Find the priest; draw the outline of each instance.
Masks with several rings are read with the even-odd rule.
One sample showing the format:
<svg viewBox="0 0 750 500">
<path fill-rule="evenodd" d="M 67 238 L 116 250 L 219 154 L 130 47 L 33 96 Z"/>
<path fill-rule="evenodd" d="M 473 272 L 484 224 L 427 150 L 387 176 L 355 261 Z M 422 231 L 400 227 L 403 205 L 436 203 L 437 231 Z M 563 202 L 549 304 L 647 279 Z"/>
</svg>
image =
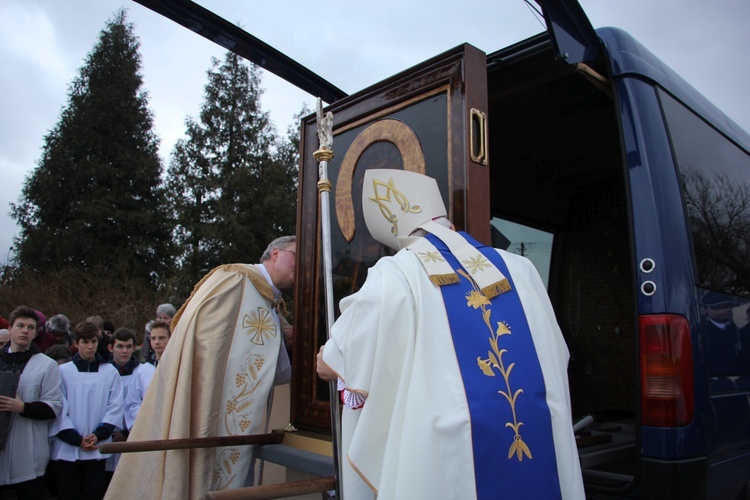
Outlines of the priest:
<svg viewBox="0 0 750 500">
<path fill-rule="evenodd" d="M 539 498 L 583 499 L 584 492 L 573 430 L 566 368 L 569 355 L 543 283 L 533 265 L 526 258 L 482 245 L 465 233 L 456 232 L 448 219 L 436 181 L 419 173 L 373 168 L 365 173 L 362 200 L 366 226 L 375 239 L 399 252 L 381 259 L 370 271 L 362 289 L 340 302 L 341 315 L 332 328 L 331 338 L 318 353 L 318 374 L 325 380 L 338 379 L 345 405 L 342 415 L 343 495 L 346 500 L 435 498 L 448 499 Z"/>
<path fill-rule="evenodd" d="M 267 400 L 272 386 L 290 382 L 291 368 L 286 348 L 281 291 L 294 285 L 296 242 L 295 236 L 284 236 L 271 242 L 257 265 L 229 264 L 214 269 L 196 285 L 190 297 L 172 319 L 172 335 L 153 377 L 128 439 L 132 441 L 193 438 L 256 434 L 262 432 Z M 251 477 L 253 458 L 251 445 L 123 454 L 105 498 L 161 498 L 204 499 L 207 492 L 245 486 Z"/>
</svg>

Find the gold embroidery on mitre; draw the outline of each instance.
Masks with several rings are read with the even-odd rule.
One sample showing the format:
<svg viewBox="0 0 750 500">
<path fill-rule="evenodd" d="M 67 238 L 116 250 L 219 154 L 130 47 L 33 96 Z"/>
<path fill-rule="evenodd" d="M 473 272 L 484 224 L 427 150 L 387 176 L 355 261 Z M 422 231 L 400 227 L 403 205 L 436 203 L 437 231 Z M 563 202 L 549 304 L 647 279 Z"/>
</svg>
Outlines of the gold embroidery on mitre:
<svg viewBox="0 0 750 500">
<path fill-rule="evenodd" d="M 386 204 L 396 202 L 399 206 L 402 212 L 407 213 L 419 213 L 423 210 L 417 205 L 411 205 L 407 197 L 399 190 L 394 185 L 393 178 L 390 178 L 387 184 L 377 179 L 373 179 L 373 189 L 375 196 L 368 199 L 377 204 L 382 214 L 388 222 L 392 223 L 391 232 L 394 236 L 398 236 L 398 218 L 390 209 Z M 385 195 L 380 195 L 378 188 L 380 186 L 385 188 Z"/>
<path fill-rule="evenodd" d="M 465 270 L 457 271 L 468 280 L 474 290 L 466 294 L 467 306 L 475 310 L 481 309 L 483 320 L 490 332 L 489 342 L 491 347 L 487 358 L 477 357 L 477 365 L 485 376 L 496 377 L 495 369 L 501 374 L 505 383 L 505 389 L 497 391 L 509 402 L 513 418 L 513 422 L 506 422 L 505 427 L 510 427 L 514 432 L 514 437 L 508 452 L 508 460 L 515 456 L 521 462 L 525 456 L 532 460 L 532 454 L 527 444 L 523 440 L 519 429 L 525 424 L 519 420 L 516 411 L 516 399 L 523 393 L 523 389 L 517 389 L 514 393 L 511 388 L 510 377 L 515 363 L 506 366 L 502 356 L 507 353 L 507 349 L 501 349 L 499 345 L 500 337 L 511 334 L 510 326 L 505 322 L 497 322 L 497 329 L 493 330 L 491 319 L 491 303 L 488 296 L 481 291 Z"/>
<path fill-rule="evenodd" d="M 253 311 L 250 315 L 244 314 L 242 327 L 248 329 L 248 334 L 252 334 L 251 342 L 257 345 L 264 345 L 264 338 L 270 336 L 276 337 L 276 326 L 275 322 L 271 316 L 270 311 L 262 307 L 258 307 L 257 311 Z"/>
</svg>

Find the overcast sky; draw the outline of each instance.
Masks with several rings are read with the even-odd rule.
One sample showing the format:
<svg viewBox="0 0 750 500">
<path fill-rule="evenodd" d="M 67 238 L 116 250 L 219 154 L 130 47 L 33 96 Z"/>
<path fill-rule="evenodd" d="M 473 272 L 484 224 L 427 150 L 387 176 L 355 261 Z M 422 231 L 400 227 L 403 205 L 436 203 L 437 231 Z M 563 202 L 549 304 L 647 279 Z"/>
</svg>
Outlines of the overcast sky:
<svg viewBox="0 0 750 500">
<path fill-rule="evenodd" d="M 198 117 L 211 56 L 222 60 L 224 49 L 130 0 L 0 0 L 0 178 L 3 184 L 0 199 L 0 265 L 8 262 L 12 240 L 19 230 L 8 214 L 10 202 L 17 202 L 25 177 L 34 169 L 41 154 L 44 135 L 55 126 L 68 97 L 68 87 L 93 48 L 106 21 L 123 6 L 141 43 L 142 74 L 155 120 L 155 133 L 162 139 L 160 152 L 165 170 L 175 141 L 183 136 L 186 116 Z M 221 0 L 197 1 L 317 73 L 346 92 L 353 93 L 466 41 L 490 53 L 542 31 L 543 27 L 522 0 L 445 1 L 383 0 L 376 2 L 356 2 L 341 0 L 281 0 L 275 1 Z M 746 56 L 750 41 L 750 0 L 579 0 L 595 28 L 614 25 L 629 32 L 744 128 L 750 132 L 750 57 Z M 264 72 L 262 103 L 282 134 L 305 103 L 312 108 L 316 99 L 270 74 Z"/>
</svg>

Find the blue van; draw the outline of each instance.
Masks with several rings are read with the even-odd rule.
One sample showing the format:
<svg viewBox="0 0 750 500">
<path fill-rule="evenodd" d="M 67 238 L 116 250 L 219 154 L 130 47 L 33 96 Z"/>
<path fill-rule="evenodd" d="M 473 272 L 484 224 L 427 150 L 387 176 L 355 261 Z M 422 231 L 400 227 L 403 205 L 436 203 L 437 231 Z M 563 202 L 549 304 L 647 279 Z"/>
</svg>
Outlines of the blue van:
<svg viewBox="0 0 750 500">
<path fill-rule="evenodd" d="M 692 498 L 738 499 L 750 497 L 750 239 L 750 136 L 629 35 L 613 27 L 594 31 L 575 2 L 542 2 L 552 32 L 487 56 L 489 108 L 490 194 L 493 226 L 510 240 L 509 247 L 524 251 L 547 276 L 548 289 L 571 352 L 569 375 L 574 412 L 591 423 L 579 434 L 579 453 L 589 497 Z M 566 74 L 555 61 L 565 61 L 572 70 Z"/>
<path fill-rule="evenodd" d="M 229 48 L 327 101 L 334 116 L 334 158 L 328 163 L 332 186 L 332 256 L 335 303 L 361 286 L 368 268 L 389 251 L 370 238 L 357 209 L 364 170 L 386 166 L 421 171 L 437 179 L 453 222 L 480 240 L 528 256 L 542 274 L 571 354 L 569 376 L 580 459 L 588 498 L 750 499 L 750 136 L 627 33 L 613 27 L 594 30 L 576 0 L 539 0 L 549 31 L 489 54 L 464 44 L 350 96 L 233 25 L 185 0 L 137 0 Z M 320 249 L 317 164 L 311 153 L 318 148 L 315 115 L 302 119 L 298 209 L 298 276 L 294 298 L 295 341 L 291 415 L 294 425 L 316 437 L 330 432 L 327 386 L 316 379 L 311 365 L 326 335 Z"/>
</svg>

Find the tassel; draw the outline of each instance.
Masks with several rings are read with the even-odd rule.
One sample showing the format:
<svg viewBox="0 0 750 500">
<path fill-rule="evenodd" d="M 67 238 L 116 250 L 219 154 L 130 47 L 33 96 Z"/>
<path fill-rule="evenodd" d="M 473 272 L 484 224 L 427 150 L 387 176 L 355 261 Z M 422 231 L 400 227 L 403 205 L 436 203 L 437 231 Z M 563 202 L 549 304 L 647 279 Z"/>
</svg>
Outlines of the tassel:
<svg viewBox="0 0 750 500">
<path fill-rule="evenodd" d="M 511 290 L 511 287 L 507 279 L 502 280 L 480 290 L 480 291 L 487 299 L 491 299 Z"/>
<path fill-rule="evenodd" d="M 429 274 L 429 278 L 432 283 L 437 286 L 441 286 L 459 283 L 459 277 L 454 273 L 450 274 L 430 275 Z"/>
</svg>

